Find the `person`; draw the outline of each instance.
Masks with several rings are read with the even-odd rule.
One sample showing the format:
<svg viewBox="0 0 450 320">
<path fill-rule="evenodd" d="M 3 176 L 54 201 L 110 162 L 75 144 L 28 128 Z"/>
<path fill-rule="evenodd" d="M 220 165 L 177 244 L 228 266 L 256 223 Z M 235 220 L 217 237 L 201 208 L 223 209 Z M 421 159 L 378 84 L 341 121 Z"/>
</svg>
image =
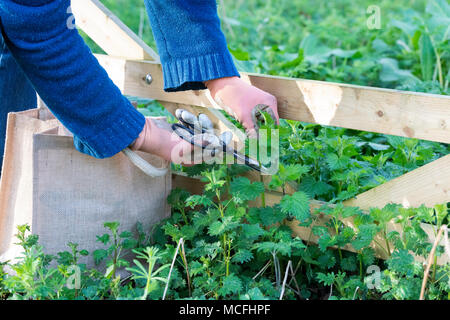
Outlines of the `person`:
<svg viewBox="0 0 450 320">
<path fill-rule="evenodd" d="M 169 161 L 173 160 L 173 150 L 177 144 L 186 142 L 180 139 L 172 139 L 171 132 L 138 112 L 112 82 L 75 29 L 69 28 L 67 22 L 71 17 L 70 0 L 0 0 L 0 26 L 1 30 L 0 73 L 1 116 L 0 121 L 0 149 L 4 147 L 7 113 L 36 107 L 36 91 L 54 115 L 74 136 L 74 145 L 78 151 L 100 159 L 111 157 L 128 147 L 155 154 Z M 253 129 L 251 110 L 256 104 L 265 104 L 271 107 L 278 119 L 277 104 L 275 97 L 243 81 L 234 64 L 221 28 L 215 0 L 144 0 L 160 56 L 164 78 L 164 91 L 171 92 L 190 90 L 209 90 L 213 98 L 231 109 L 247 130 Z"/>
</svg>

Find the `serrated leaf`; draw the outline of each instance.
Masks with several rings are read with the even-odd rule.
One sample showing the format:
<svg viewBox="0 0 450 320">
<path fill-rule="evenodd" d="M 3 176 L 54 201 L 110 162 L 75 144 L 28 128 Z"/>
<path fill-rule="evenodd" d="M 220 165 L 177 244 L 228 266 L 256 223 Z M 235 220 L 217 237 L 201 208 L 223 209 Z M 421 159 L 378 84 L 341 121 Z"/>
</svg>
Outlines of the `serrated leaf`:
<svg viewBox="0 0 450 320">
<path fill-rule="evenodd" d="M 210 225 L 208 233 L 213 236 L 218 236 L 232 229 L 236 228 L 240 224 L 238 222 L 234 221 L 232 216 L 227 216 L 222 219 L 222 221 L 216 221 Z"/>
<path fill-rule="evenodd" d="M 104 234 L 101 236 L 95 236 L 97 237 L 97 241 L 102 243 L 106 245 L 109 242 L 110 238 L 109 234 Z"/>
<path fill-rule="evenodd" d="M 189 196 L 185 201 L 187 206 L 193 208 L 200 205 L 201 206 L 207 207 L 212 205 L 213 203 L 211 199 L 208 196 L 204 195 L 191 195 L 193 196 Z"/>
<path fill-rule="evenodd" d="M 372 242 L 378 230 L 377 226 L 373 224 L 367 224 L 359 226 L 359 231 L 355 239 L 351 243 L 354 249 L 358 251 L 364 248 L 369 246 Z"/>
<path fill-rule="evenodd" d="M 108 257 L 108 252 L 106 250 L 102 249 L 98 249 L 93 252 L 94 261 L 96 265 L 100 264 L 104 259 Z"/>
<path fill-rule="evenodd" d="M 253 247 L 259 251 L 266 253 L 273 253 L 273 252 L 282 254 L 283 255 L 290 256 L 291 254 L 291 247 L 289 243 L 279 242 L 275 243 L 275 242 L 266 241 L 268 242 L 263 242 L 255 244 Z"/>
<path fill-rule="evenodd" d="M 369 247 L 362 249 L 362 261 L 364 265 L 369 266 L 367 265 L 372 265 L 375 261 L 375 252 L 373 248 Z"/>
<path fill-rule="evenodd" d="M 317 262 L 318 262 L 320 266 L 325 268 L 330 269 L 334 267 L 336 263 L 336 259 L 333 254 L 329 251 L 326 252 L 318 257 Z"/>
<path fill-rule="evenodd" d="M 174 241 L 178 241 L 182 236 L 180 231 L 177 227 L 172 224 L 168 222 L 162 227 L 164 230 L 165 234 L 173 238 Z"/>
<path fill-rule="evenodd" d="M 233 196 L 244 201 L 250 201 L 255 199 L 261 195 L 265 188 L 263 183 L 257 182 L 251 183 L 250 180 L 244 177 L 238 177 L 233 180 L 230 185 L 231 187 L 231 192 Z"/>
<path fill-rule="evenodd" d="M 224 278 L 222 287 L 219 291 L 220 296 L 226 296 L 230 294 L 235 294 L 239 293 L 242 289 L 242 282 L 239 277 L 235 276 L 234 274 L 230 274 L 230 275 Z"/>
<path fill-rule="evenodd" d="M 113 232 L 117 230 L 120 224 L 119 222 L 105 222 L 104 225 L 105 228 L 107 228 Z"/>
<path fill-rule="evenodd" d="M 260 208 L 256 208 L 254 209 L 257 213 L 263 226 L 271 226 L 277 223 L 282 221 L 286 216 L 281 210 L 276 210 L 272 207 L 264 207 Z"/>
<path fill-rule="evenodd" d="M 331 171 L 347 168 L 351 159 L 347 156 L 345 156 L 337 157 L 339 156 L 333 153 L 330 153 L 326 155 L 326 161 Z"/>
<path fill-rule="evenodd" d="M 326 286 L 330 286 L 334 283 L 335 279 L 335 275 L 334 272 L 326 274 L 324 273 L 319 273 L 321 272 L 317 273 L 316 277 L 320 283 L 324 284 Z"/>
<path fill-rule="evenodd" d="M 347 257 L 342 259 L 341 264 L 342 269 L 346 271 L 350 271 L 353 272 L 357 270 L 357 266 L 358 266 L 355 256 L 352 255 L 352 256 Z"/>
<path fill-rule="evenodd" d="M 133 236 L 133 234 L 132 233 L 128 231 L 126 231 L 122 232 L 119 236 L 121 238 L 129 238 Z"/>
<path fill-rule="evenodd" d="M 312 176 L 307 176 L 301 180 L 299 187 L 300 190 L 303 191 L 308 194 L 311 198 L 315 198 L 316 196 L 320 196 L 328 194 L 329 192 L 333 190 L 332 186 L 322 181 L 316 181 L 314 177 Z"/>
<path fill-rule="evenodd" d="M 283 213 L 290 214 L 302 223 L 310 217 L 310 201 L 308 195 L 305 193 L 300 191 L 290 195 L 285 195 L 280 202 L 280 206 Z"/>
<path fill-rule="evenodd" d="M 393 252 L 391 258 L 387 260 L 388 267 L 393 271 L 403 274 L 409 274 L 413 271 L 414 267 L 413 265 L 414 261 L 414 257 L 406 250 L 402 249 L 398 249 Z"/>
<path fill-rule="evenodd" d="M 282 181 L 295 181 L 301 178 L 302 175 L 306 174 L 309 170 L 308 166 L 304 166 L 299 164 L 291 164 L 284 166 L 280 165 L 278 174 L 280 177 Z"/>
<path fill-rule="evenodd" d="M 318 241 L 319 248 L 320 248 L 322 252 L 324 252 L 326 251 L 328 247 L 334 246 L 336 243 L 336 237 L 334 236 L 332 236 L 328 233 L 323 234 Z"/>
<path fill-rule="evenodd" d="M 247 293 L 248 296 L 250 300 L 267 300 L 269 299 L 265 297 L 259 288 L 251 288 Z"/>
<path fill-rule="evenodd" d="M 233 256 L 232 261 L 233 262 L 241 264 L 251 261 L 253 259 L 253 255 L 251 251 L 244 249 L 239 249 L 237 253 Z"/>
<path fill-rule="evenodd" d="M 176 189 L 173 189 L 167 198 L 167 202 L 171 205 L 176 207 L 179 205 L 184 205 L 184 203 L 189 196 L 190 195 L 189 192 L 186 191 L 179 188 L 174 188 Z"/>
<path fill-rule="evenodd" d="M 266 231 L 261 228 L 259 224 L 243 224 L 242 227 L 242 236 L 250 240 L 255 240 L 266 233 Z"/>
</svg>

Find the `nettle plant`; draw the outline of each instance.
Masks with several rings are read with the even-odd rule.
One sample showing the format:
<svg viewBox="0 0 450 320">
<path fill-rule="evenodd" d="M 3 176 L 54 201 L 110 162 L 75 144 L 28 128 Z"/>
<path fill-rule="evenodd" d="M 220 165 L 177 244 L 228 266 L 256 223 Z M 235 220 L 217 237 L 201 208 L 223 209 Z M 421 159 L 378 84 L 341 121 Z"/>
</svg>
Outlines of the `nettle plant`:
<svg viewBox="0 0 450 320">
<path fill-rule="evenodd" d="M 203 193 L 198 195 L 179 189 L 174 189 L 168 199 L 173 208 L 173 215 L 151 231 L 146 230 L 139 224 L 134 232 L 119 232 L 119 226 L 116 222 L 104 223 L 108 232 L 97 239 L 107 249 L 99 249 L 91 253 L 101 266 L 91 269 L 79 262 L 79 258 L 91 254 L 70 243 L 69 250 L 52 257 L 45 254 L 35 235 L 28 234 L 29 227 L 20 225 L 17 237 L 24 253 L 16 263 L 2 265 L 0 276 L 0 292 L 2 299 L 162 299 L 304 299 L 418 299 L 425 268 L 415 257 L 428 258 L 432 245 L 422 227 L 422 222 L 435 224 L 437 228 L 448 223 L 448 205 L 441 205 L 434 208 L 404 208 L 396 204 L 364 212 L 358 208 L 346 207 L 341 204 L 327 204 L 310 212 L 310 197 L 302 191 L 284 195 L 279 203 L 250 207 L 261 202 L 266 191 L 263 182 L 252 182 L 242 175 L 242 166 L 212 166 L 201 174 L 205 184 Z M 427 284 L 426 299 L 448 299 L 450 271 L 449 265 L 439 266 L 436 259 L 444 253 L 443 247 L 438 247 Z M 283 168 L 275 179 L 277 188 L 285 188 L 302 169 L 296 165 Z M 317 244 L 294 237 L 289 226 L 293 221 L 311 230 L 309 235 L 317 237 Z M 404 232 L 389 231 L 387 226 L 391 221 L 400 224 Z M 385 250 L 388 260 L 378 260 L 376 253 Z M 14 270 L 14 275 L 5 273 L 3 267 Z M 74 265 L 78 268 L 78 279 L 74 279 Z M 317 222 L 325 217 L 329 220 L 324 225 Z"/>
<path fill-rule="evenodd" d="M 310 213 L 310 195 L 301 191 L 283 195 L 280 203 L 268 206 L 264 201 L 266 191 L 262 182 L 253 182 L 241 176 L 242 168 L 235 166 L 218 166 L 202 173 L 205 188 L 201 195 L 191 195 L 185 190 L 175 189 L 169 199 L 175 211 L 159 232 L 158 244 L 173 251 L 174 245 L 183 239 L 186 247 L 186 257 L 179 259 L 180 275 L 187 272 L 190 276 L 189 290 L 171 286 L 170 294 L 171 298 L 234 299 L 251 298 L 256 291 L 259 297 L 273 299 L 286 298 L 307 299 L 327 298 L 336 299 L 418 299 L 424 272 L 422 264 L 416 261 L 414 256 L 427 259 L 432 246 L 422 227 L 421 222 L 431 223 L 439 227 L 448 220 L 448 207 L 444 205 L 428 208 L 405 209 L 398 205 L 389 205 L 380 209 L 374 208 L 366 212 L 354 207 L 345 207 L 342 203 L 327 204 Z M 428 286 L 428 298 L 440 299 L 447 296 L 449 279 L 448 266 L 438 266 L 435 259 L 432 269 L 432 276 Z M 302 165 L 283 165 L 270 184 L 274 188 L 285 190 L 287 184 L 308 172 Z M 317 236 L 317 245 L 292 236 L 292 231 L 287 224 L 295 218 L 301 226 L 311 228 L 311 236 Z M 389 222 L 400 224 L 404 232 L 388 231 Z M 388 259 L 384 261 L 376 258 L 376 251 L 381 251 Z M 328 222 L 324 225 L 317 224 L 319 217 L 328 217 Z M 443 255 L 443 248 L 438 247 L 436 257 Z M 263 204 L 250 208 L 250 204 Z M 376 275 L 368 271 L 377 270 Z M 348 224 L 349 218 L 354 223 Z"/>
<path fill-rule="evenodd" d="M 176 210 L 170 219 L 162 226 L 158 240 L 160 245 L 173 248 L 169 243 L 176 243 L 183 239 L 185 243 L 187 262 L 180 262 L 182 268 L 189 271 L 191 278 L 189 291 L 196 297 L 205 298 L 279 298 L 282 288 L 283 272 L 290 258 L 306 248 L 304 243 L 298 238 L 292 238 L 291 229 L 282 223 L 289 215 L 303 220 L 308 217 L 309 207 L 308 197 L 302 192 L 292 195 L 286 195 L 281 204 L 249 208 L 249 203 L 263 197 L 265 190 L 264 184 L 260 182 L 252 182 L 245 177 L 237 176 L 243 169 L 235 165 L 231 166 L 218 166 L 202 173 L 205 184 L 204 193 L 200 195 L 190 195 L 185 190 L 175 189 L 169 198 L 169 202 Z M 172 289 L 169 293 L 173 298 L 188 297 L 187 292 Z M 285 290 L 285 296 L 294 297 L 301 292 L 295 290 Z M 274 276 L 262 277 L 270 267 Z"/>
<path fill-rule="evenodd" d="M 361 191 L 383 182 L 447 153 L 449 148 L 441 144 L 318 126 L 283 120 L 280 128 L 281 161 L 278 172 L 269 178 L 254 182 L 244 176 L 248 168 L 238 165 L 200 165 L 183 169 L 189 176 L 200 176 L 205 187 L 200 194 L 191 194 L 188 190 L 174 189 L 168 198 L 173 215 L 149 231 L 139 223 L 134 231 L 121 231 L 118 222 L 105 222 L 106 233 L 97 237 L 100 248 L 91 253 L 78 249 L 77 244 L 69 244 L 70 250 L 51 257 L 45 254 L 35 235 L 27 235 L 28 226 L 20 226 L 17 236 L 24 252 L 17 263 L 0 266 L 0 296 L 6 299 L 261 299 L 419 299 L 425 268 L 418 258 L 427 259 L 433 247 L 421 223 L 434 224 L 437 230 L 448 223 L 448 204 L 427 208 L 405 208 L 394 204 L 381 208 L 373 208 L 365 212 L 358 208 L 343 206 L 342 201 Z M 437 258 L 444 254 L 444 249 L 438 246 L 433 260 L 425 294 L 428 299 L 448 299 L 450 270 L 449 265 L 439 266 Z M 292 224 L 309 229 L 309 236 L 304 240 L 293 236 Z M 98 266 L 91 270 L 79 262 L 79 258 L 91 254 Z M 315 210 L 310 210 L 312 199 L 329 201 Z M 398 223 L 404 232 L 390 231 L 389 223 Z M 268 193 L 274 191 L 281 197 L 277 204 Z M 14 276 L 3 272 L 7 267 L 15 271 Z M 271 129 L 275 126 L 269 121 L 264 128 Z M 74 266 L 78 276 L 73 284 Z M 381 251 L 386 260 L 377 259 Z"/>
</svg>

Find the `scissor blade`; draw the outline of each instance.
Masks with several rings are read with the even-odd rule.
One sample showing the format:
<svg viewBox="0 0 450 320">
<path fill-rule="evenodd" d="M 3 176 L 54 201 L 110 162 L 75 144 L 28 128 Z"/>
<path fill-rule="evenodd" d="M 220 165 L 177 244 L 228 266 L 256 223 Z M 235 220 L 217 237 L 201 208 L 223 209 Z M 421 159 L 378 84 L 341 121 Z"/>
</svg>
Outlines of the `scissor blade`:
<svg viewBox="0 0 450 320">
<path fill-rule="evenodd" d="M 262 173 L 268 173 L 268 169 L 260 164 L 259 162 L 245 155 L 240 153 L 233 149 L 226 147 L 226 152 L 233 155 L 238 162 L 238 164 L 244 164 L 248 166 L 253 169 Z"/>
</svg>

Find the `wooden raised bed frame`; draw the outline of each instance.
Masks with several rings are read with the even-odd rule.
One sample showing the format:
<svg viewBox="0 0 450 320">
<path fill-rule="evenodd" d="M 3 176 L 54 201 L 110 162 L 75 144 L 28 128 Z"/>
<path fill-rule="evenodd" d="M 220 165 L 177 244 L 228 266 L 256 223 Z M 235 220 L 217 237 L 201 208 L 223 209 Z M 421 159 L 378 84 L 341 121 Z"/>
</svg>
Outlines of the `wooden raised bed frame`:
<svg viewBox="0 0 450 320">
<path fill-rule="evenodd" d="M 450 97 L 446 96 L 401 91 L 309 80 L 288 78 L 246 73 L 241 73 L 242 78 L 257 87 L 269 92 L 277 97 L 280 117 L 300 121 L 427 140 L 445 143 L 450 143 Z M 163 77 L 158 55 L 102 4 L 97 0 L 72 0 L 72 9 L 78 26 L 108 54 L 96 56 L 111 78 L 124 94 L 157 100 L 173 113 L 176 108 L 183 107 L 195 112 L 210 113 L 212 106 L 202 91 L 194 91 L 167 93 L 163 91 Z M 450 154 L 433 162 L 363 193 L 343 203 L 350 206 L 357 206 L 364 210 L 373 207 L 382 207 L 389 203 L 399 203 L 407 206 L 416 207 L 424 204 L 428 206 L 450 202 Z M 185 176 L 173 173 L 173 187 L 181 187 L 192 192 L 201 192 L 202 183 Z M 290 225 L 294 234 L 307 241 L 317 242 L 309 228 L 299 227 L 297 221 L 291 221 Z M 282 193 L 267 191 L 266 202 L 270 205 L 279 202 Z M 437 233 L 436 226 L 423 224 L 423 228 L 428 234 L 432 243 Z M 316 209 L 325 203 L 313 200 L 310 209 Z M 391 223 L 388 229 L 403 232 L 398 224 Z M 319 216 L 315 223 L 324 224 L 327 220 L 327 216 Z M 386 258 L 382 249 L 374 247 L 378 257 Z M 448 256 L 442 255 L 439 261 L 440 265 L 449 262 Z M 219 128 L 224 127 L 220 120 L 216 120 L 215 125 Z M 149 85 L 145 80 L 149 74 L 153 80 Z M 354 222 L 350 219 L 343 222 L 350 225 Z M 354 250 L 350 246 L 347 250 Z"/>
</svg>

